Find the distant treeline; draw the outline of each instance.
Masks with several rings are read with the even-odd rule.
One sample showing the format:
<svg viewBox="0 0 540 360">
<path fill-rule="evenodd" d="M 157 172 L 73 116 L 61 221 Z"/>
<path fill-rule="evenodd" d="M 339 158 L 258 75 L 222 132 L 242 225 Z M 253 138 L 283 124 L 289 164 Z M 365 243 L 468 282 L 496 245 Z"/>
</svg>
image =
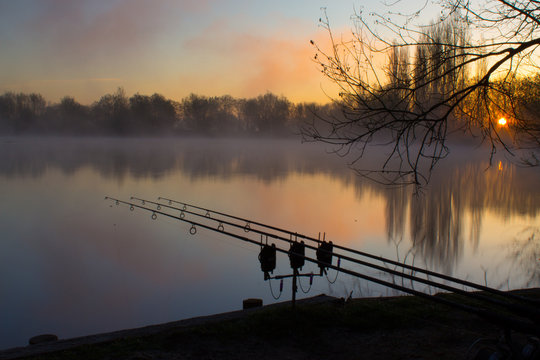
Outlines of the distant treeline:
<svg viewBox="0 0 540 360">
<path fill-rule="evenodd" d="M 89 106 L 81 104 L 72 97 L 66 96 L 58 103 L 47 103 L 42 95 L 7 92 L 0 96 L 0 134 L 55 134 L 78 135 L 223 135 L 261 135 L 284 136 L 297 133 L 300 125 L 307 121 L 311 121 L 316 114 L 330 116 L 339 113 L 339 107 L 334 104 L 322 105 L 304 103 L 294 104 L 284 97 L 269 93 L 254 98 L 244 99 L 234 98 L 228 95 L 217 97 L 209 97 L 192 94 L 178 102 L 166 98 L 158 93 L 151 96 L 136 94 L 128 98 L 123 89 L 119 88 L 115 93 L 105 95 Z"/>
</svg>

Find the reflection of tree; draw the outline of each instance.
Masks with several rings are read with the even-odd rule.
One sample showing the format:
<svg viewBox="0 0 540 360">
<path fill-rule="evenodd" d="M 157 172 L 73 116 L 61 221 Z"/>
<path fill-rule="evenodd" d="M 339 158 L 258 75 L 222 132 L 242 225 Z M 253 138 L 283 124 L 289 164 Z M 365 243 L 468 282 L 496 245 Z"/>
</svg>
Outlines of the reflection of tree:
<svg viewBox="0 0 540 360">
<path fill-rule="evenodd" d="M 8 138 L 0 142 L 0 175 L 11 177 L 26 176 L 39 177 L 48 169 L 58 168 L 65 173 L 71 174 L 84 167 L 91 167 L 107 178 L 122 178 L 129 175 L 135 178 L 159 178 L 173 171 L 179 171 L 194 179 L 213 177 L 226 178 L 237 175 L 242 176 L 251 176 L 267 182 L 283 179 L 292 172 L 311 173 L 332 173 L 339 177 L 347 177 L 347 171 L 337 162 L 325 161 L 320 152 L 291 140 L 234 140 L 167 138 L 135 139 L 115 138 L 22 138 Z"/>
<path fill-rule="evenodd" d="M 344 166 L 330 155 L 324 157 L 322 149 L 288 140 L 243 140 L 239 141 L 210 139 L 117 139 L 113 138 L 79 139 L 65 138 L 57 141 L 31 138 L 11 138 L 0 142 L 0 176 L 12 177 L 40 177 L 49 169 L 57 168 L 67 174 L 72 174 L 85 167 L 94 169 L 104 177 L 121 180 L 127 177 L 138 178 L 159 178 L 174 172 L 179 172 L 194 180 L 210 178 L 228 179 L 236 176 L 253 178 L 268 183 L 281 180 L 292 174 L 326 174 L 354 187 L 359 198 L 369 191 L 379 195 L 386 201 L 387 234 L 390 241 L 400 241 L 409 235 L 417 258 L 434 267 L 451 272 L 462 254 L 465 238 L 469 236 L 474 247 L 478 244 L 484 212 L 489 209 L 504 219 L 514 214 L 537 216 L 540 210 L 540 190 L 538 186 L 540 175 L 536 169 L 502 165 L 489 168 L 487 163 L 471 157 L 467 150 L 447 160 L 448 167 L 437 172 L 428 188 L 416 196 L 409 187 L 388 188 L 355 176 Z M 470 230 L 465 229 L 466 219 L 470 219 Z"/>
<path fill-rule="evenodd" d="M 407 211 L 408 201 L 411 192 L 405 187 L 398 187 L 387 190 L 386 213 L 387 231 L 388 239 L 395 239 L 403 236 L 404 232 L 405 232 L 406 220 L 405 212 Z"/>
<path fill-rule="evenodd" d="M 410 208 L 411 237 L 414 247 L 418 249 L 426 261 L 432 265 L 441 266 L 446 273 L 451 273 L 458 260 L 463 251 L 461 231 L 461 218 L 462 210 L 459 198 L 460 193 L 453 193 L 450 188 L 445 191 L 439 191 L 429 195 L 426 199 L 421 195 L 412 197 Z"/>
<path fill-rule="evenodd" d="M 521 237 L 516 238 L 510 246 L 509 256 L 513 261 L 513 265 L 519 268 L 521 273 L 525 275 L 526 280 L 523 287 L 539 286 L 540 282 L 540 228 L 528 228 L 521 233 Z"/>
<path fill-rule="evenodd" d="M 426 263 L 448 272 L 454 268 L 463 252 L 464 235 L 469 237 L 474 249 L 478 246 L 484 213 L 488 209 L 496 213 L 502 218 L 508 218 L 515 214 L 537 216 L 539 209 L 538 202 L 540 194 L 534 182 L 538 182 L 538 172 L 533 169 L 516 168 L 513 164 L 498 168 L 488 168 L 488 162 L 470 160 L 462 164 L 456 163 L 449 169 L 439 172 L 434 178 L 430 188 L 423 193 L 416 195 L 409 191 L 398 189 L 383 191 L 387 199 L 386 218 L 389 238 L 398 238 L 403 235 L 405 218 L 409 214 L 410 238 L 414 246 Z M 470 220 L 469 231 L 465 233 L 464 228 L 466 219 Z M 518 170 L 521 176 L 517 176 Z"/>
</svg>

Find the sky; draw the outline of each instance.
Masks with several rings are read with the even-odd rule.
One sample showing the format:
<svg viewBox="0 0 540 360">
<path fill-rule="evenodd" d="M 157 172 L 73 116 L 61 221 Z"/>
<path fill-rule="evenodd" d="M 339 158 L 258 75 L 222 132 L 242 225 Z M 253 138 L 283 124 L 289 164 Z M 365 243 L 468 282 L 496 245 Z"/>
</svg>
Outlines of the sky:
<svg viewBox="0 0 540 360">
<path fill-rule="evenodd" d="M 382 4 L 371 0 L 84 0 L 0 0 L 0 92 L 40 92 L 48 102 L 58 102 L 63 96 L 71 96 L 83 104 L 89 104 L 122 86 L 128 96 L 137 93 L 148 95 L 159 93 L 173 100 L 180 100 L 192 93 L 209 96 L 231 95 L 235 97 L 253 97 L 269 91 L 286 97 L 295 102 L 326 102 L 336 91 L 322 74 L 313 59 L 315 51 L 309 40 L 322 44 L 328 41 L 327 33 L 317 24 L 325 7 L 335 32 L 349 32 L 352 28 L 351 15 L 355 10 L 380 11 Z"/>
</svg>

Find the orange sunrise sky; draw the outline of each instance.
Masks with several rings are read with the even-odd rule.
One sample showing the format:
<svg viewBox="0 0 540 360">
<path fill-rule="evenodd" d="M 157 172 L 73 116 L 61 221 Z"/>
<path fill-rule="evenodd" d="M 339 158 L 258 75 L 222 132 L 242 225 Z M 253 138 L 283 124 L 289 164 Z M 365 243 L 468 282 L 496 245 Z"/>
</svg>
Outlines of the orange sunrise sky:
<svg viewBox="0 0 540 360">
<path fill-rule="evenodd" d="M 0 1 L 0 92 L 40 92 L 48 101 L 55 102 L 68 94 L 83 104 L 90 104 L 104 94 L 113 92 L 119 87 L 124 87 L 127 95 L 159 93 L 176 101 L 192 93 L 209 96 L 230 95 L 237 97 L 253 97 L 268 91 L 285 96 L 296 102 L 308 101 L 325 102 L 336 93 L 330 83 L 323 77 L 313 59 L 315 51 L 309 40 L 314 40 L 319 44 L 328 43 L 328 34 L 317 24 L 325 7 L 334 30 L 340 33 L 350 33 L 353 26 L 351 16 L 355 10 L 379 11 L 383 8 L 381 2 L 344 0 L 258 0 L 254 1 L 178 0 L 20 0 L 16 1 Z"/>
</svg>

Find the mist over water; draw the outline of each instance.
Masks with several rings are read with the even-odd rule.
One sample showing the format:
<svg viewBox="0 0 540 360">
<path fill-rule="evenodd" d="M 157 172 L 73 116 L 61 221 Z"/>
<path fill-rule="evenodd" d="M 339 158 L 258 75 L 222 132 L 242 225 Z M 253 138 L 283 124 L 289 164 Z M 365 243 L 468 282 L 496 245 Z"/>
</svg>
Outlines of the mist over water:
<svg viewBox="0 0 540 360">
<path fill-rule="evenodd" d="M 0 337 L 0 348 L 24 345 L 30 336 L 50 331 L 64 338 L 176 320 L 188 317 L 239 309 L 243 298 L 260 297 L 265 303 L 274 302 L 257 260 L 259 248 L 201 229 L 192 237 L 187 224 L 162 217 L 152 221 L 149 213 L 115 205 L 103 200 L 106 195 L 128 200 L 131 195 L 153 200 L 160 196 L 191 203 L 314 236 L 323 231 L 328 239 L 340 244 L 503 289 L 540 286 L 540 271 L 537 259 L 540 252 L 540 169 L 520 168 L 502 158 L 489 165 L 486 153 L 464 146 L 452 147 L 452 155 L 441 163 L 428 187 L 415 195 L 412 188 L 388 188 L 355 175 L 339 157 L 329 154 L 323 145 L 301 144 L 296 140 L 137 138 L 42 138 L 8 137 L 0 139 L 0 227 L 3 236 L 0 245 L 0 309 L 3 315 Z M 337 296 L 381 296 L 394 292 L 340 274 L 334 286 L 324 278 L 316 278 L 308 296 L 325 293 Z M 287 256 L 278 256 L 277 274 L 290 273 Z M 290 283 L 286 282 L 280 301 L 290 299 Z M 374 276 L 381 275 L 358 266 L 358 270 Z M 317 271 L 316 266 L 306 265 L 303 272 Z M 275 292 L 279 283 L 271 282 Z"/>
</svg>

